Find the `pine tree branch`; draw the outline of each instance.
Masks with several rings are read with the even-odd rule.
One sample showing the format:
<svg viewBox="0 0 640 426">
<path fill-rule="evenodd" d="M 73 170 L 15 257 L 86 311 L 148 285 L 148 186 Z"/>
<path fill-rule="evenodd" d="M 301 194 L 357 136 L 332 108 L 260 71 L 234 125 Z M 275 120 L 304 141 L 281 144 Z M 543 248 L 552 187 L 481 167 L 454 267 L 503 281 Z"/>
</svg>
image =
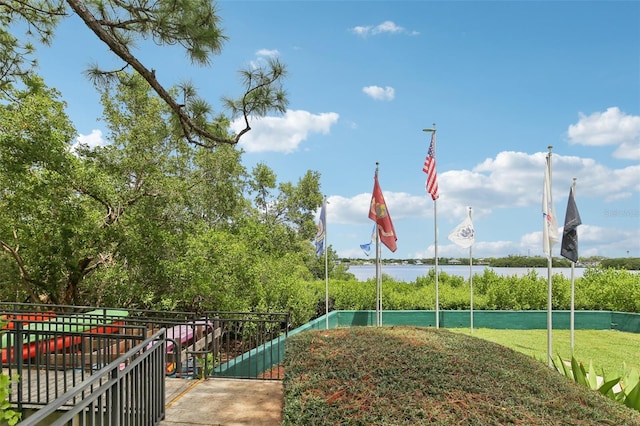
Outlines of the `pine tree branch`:
<svg viewBox="0 0 640 426">
<path fill-rule="evenodd" d="M 105 29 L 81 0 L 66 0 L 70 6 L 96 35 L 101 40 L 119 57 L 124 61 L 129 64 L 144 78 L 163 101 L 165 101 L 176 115 L 182 128 L 184 136 L 191 144 L 209 148 L 221 143 L 235 145 L 239 140 L 239 136 L 247 132 L 251 128 L 247 125 L 235 138 L 225 138 L 213 134 L 195 123 L 182 107 L 182 105 L 177 103 L 155 76 L 155 71 L 147 69 L 136 57 L 132 55 L 127 46 L 111 33 Z M 201 138 L 213 143 L 204 143 L 196 138 Z"/>
</svg>

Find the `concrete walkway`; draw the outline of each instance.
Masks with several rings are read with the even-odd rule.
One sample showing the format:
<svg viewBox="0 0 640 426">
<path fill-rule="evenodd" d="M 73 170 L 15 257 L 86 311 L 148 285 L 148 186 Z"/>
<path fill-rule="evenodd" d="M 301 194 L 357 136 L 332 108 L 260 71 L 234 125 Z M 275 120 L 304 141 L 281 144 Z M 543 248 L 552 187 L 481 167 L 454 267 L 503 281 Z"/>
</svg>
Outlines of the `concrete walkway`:
<svg viewBox="0 0 640 426">
<path fill-rule="evenodd" d="M 176 379 L 167 378 L 166 383 L 166 413 L 165 420 L 160 423 L 164 426 L 192 425 L 222 425 L 226 426 L 239 425 L 271 426 L 282 425 L 283 390 L 281 381 L 271 380 L 228 379 L 218 378 L 202 380 Z"/>
</svg>

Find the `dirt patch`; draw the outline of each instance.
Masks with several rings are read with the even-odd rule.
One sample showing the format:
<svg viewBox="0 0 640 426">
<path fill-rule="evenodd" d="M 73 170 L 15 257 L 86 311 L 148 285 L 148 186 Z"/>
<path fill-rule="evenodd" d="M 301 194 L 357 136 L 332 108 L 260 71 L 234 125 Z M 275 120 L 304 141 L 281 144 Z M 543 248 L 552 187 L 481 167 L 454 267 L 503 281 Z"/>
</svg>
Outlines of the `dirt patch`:
<svg viewBox="0 0 640 426">
<path fill-rule="evenodd" d="M 259 379 L 273 379 L 282 380 L 284 377 L 284 367 L 281 365 L 277 365 L 272 368 L 271 369 L 266 371 L 259 375 L 258 376 Z"/>
</svg>

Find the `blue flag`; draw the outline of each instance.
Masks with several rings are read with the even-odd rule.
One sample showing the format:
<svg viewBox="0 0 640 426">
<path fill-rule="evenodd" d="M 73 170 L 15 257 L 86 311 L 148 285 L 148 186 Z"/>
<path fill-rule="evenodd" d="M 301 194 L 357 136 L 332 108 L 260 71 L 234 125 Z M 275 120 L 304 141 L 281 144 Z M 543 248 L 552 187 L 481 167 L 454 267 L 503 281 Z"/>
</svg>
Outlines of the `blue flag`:
<svg viewBox="0 0 640 426">
<path fill-rule="evenodd" d="M 316 254 L 318 257 L 321 256 L 324 251 L 325 240 L 326 236 L 326 224 L 325 207 L 324 202 L 321 209 L 320 216 L 317 228 L 317 232 L 315 240 L 316 250 Z"/>
<path fill-rule="evenodd" d="M 361 244 L 360 247 L 363 251 L 366 256 L 369 256 L 375 235 L 377 224 L 374 224 L 372 232 L 371 239 L 369 243 Z"/>
</svg>

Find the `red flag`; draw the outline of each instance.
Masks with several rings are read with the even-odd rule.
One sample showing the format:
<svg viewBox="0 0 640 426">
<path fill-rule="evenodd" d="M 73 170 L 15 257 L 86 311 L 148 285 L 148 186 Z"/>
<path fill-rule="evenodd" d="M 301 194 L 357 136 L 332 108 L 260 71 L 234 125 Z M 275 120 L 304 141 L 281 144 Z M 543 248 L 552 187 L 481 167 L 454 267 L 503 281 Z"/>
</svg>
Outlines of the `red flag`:
<svg viewBox="0 0 640 426">
<path fill-rule="evenodd" d="M 435 151 L 435 142 L 436 140 L 435 131 L 433 131 L 431 141 L 426 159 L 422 170 L 428 175 L 425 184 L 426 190 L 432 197 L 434 201 L 438 198 L 438 188 L 436 168 Z"/>
<path fill-rule="evenodd" d="M 381 189 L 378 182 L 377 171 L 374 180 L 374 186 L 370 205 L 370 209 L 368 217 L 372 220 L 377 223 L 379 236 L 380 240 L 390 251 L 395 252 L 397 248 L 396 242 L 397 238 Z"/>
</svg>

